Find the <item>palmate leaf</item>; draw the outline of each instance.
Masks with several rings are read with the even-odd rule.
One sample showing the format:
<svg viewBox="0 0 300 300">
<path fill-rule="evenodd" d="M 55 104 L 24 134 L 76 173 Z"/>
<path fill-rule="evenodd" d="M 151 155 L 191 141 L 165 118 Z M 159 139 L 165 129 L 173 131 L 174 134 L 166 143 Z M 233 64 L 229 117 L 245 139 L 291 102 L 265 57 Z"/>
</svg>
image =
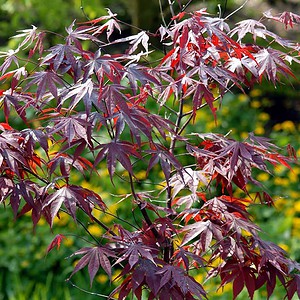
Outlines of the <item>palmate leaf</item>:
<svg viewBox="0 0 300 300">
<path fill-rule="evenodd" d="M 124 67 L 119 61 L 118 63 L 117 57 L 105 54 L 103 55 L 100 49 L 93 53 L 89 53 L 90 57 L 89 58 L 84 66 L 84 70 L 85 74 L 84 79 L 86 80 L 91 74 L 96 74 L 99 82 L 103 81 L 105 75 L 112 83 L 119 84 L 125 71 Z"/>
<path fill-rule="evenodd" d="M 79 259 L 73 271 L 69 277 L 68 280 L 76 273 L 83 268 L 88 265 L 88 271 L 90 279 L 90 287 L 92 285 L 94 278 L 100 267 L 106 272 L 111 280 L 112 273 L 111 268 L 111 264 L 108 258 L 116 257 L 113 250 L 107 247 L 99 246 L 94 247 L 89 247 L 83 248 L 75 252 L 71 257 L 75 255 L 83 255 L 83 257 Z"/>
<path fill-rule="evenodd" d="M 170 178 L 169 185 L 173 188 L 172 191 L 172 199 L 176 197 L 176 196 L 181 190 L 185 189 L 189 189 L 190 192 L 194 195 L 195 195 L 198 189 L 199 183 L 206 185 L 208 184 L 208 181 L 205 175 L 206 174 L 201 171 L 195 171 L 190 168 L 184 168 L 181 173 L 177 173 Z"/>
<path fill-rule="evenodd" d="M 295 25 L 300 24 L 300 15 L 296 14 L 295 13 L 286 11 L 282 13 L 278 14 L 274 16 L 272 15 L 271 10 L 269 10 L 263 13 L 264 17 L 280 22 L 284 24 L 286 29 L 287 29 L 289 25 L 292 29 L 294 26 Z"/>
<path fill-rule="evenodd" d="M 64 179 L 68 182 L 70 173 L 72 167 L 76 169 L 81 173 L 84 174 L 85 170 L 89 169 L 87 168 L 92 168 L 92 164 L 85 158 L 78 155 L 77 155 L 76 151 L 81 148 L 80 144 L 76 150 L 75 149 L 74 157 L 68 154 L 62 153 L 58 153 L 48 162 L 47 166 L 49 170 L 49 174 L 51 175 L 52 174 L 59 168 L 61 174 Z M 82 142 L 81 140 L 78 141 Z"/>
<path fill-rule="evenodd" d="M 114 43 L 120 43 L 129 42 L 130 45 L 128 50 L 127 51 L 127 52 L 129 55 L 135 52 L 141 44 L 143 48 L 144 48 L 146 53 L 148 53 L 148 44 L 149 38 L 148 34 L 144 31 L 140 31 L 140 32 L 135 35 L 134 35 L 127 37 L 118 39 L 113 42 Z"/>
<path fill-rule="evenodd" d="M 110 9 L 108 8 L 106 8 L 108 15 L 100 17 L 96 19 L 86 22 L 87 24 L 90 23 L 94 25 L 104 20 L 107 20 L 104 24 L 99 26 L 95 27 L 93 34 L 93 35 L 97 35 L 101 34 L 106 29 L 107 37 L 108 42 L 112 33 L 117 29 L 121 35 L 121 30 L 120 26 L 118 22 L 115 18 L 118 15 L 113 13 L 112 13 Z"/>
<path fill-rule="evenodd" d="M 142 158 L 140 153 L 136 149 L 135 145 L 126 141 L 112 141 L 111 143 L 103 144 L 96 147 L 94 150 L 101 149 L 97 155 L 94 164 L 95 168 L 106 156 L 107 166 L 111 180 L 113 180 L 113 174 L 114 174 L 117 161 L 119 161 L 126 171 L 127 170 L 132 176 L 133 174 L 132 163 L 129 156 L 133 156 L 140 159 Z"/>
<path fill-rule="evenodd" d="M 77 140 L 83 139 L 88 145 L 91 143 L 91 137 L 90 130 L 91 124 L 85 120 L 79 115 L 78 117 L 74 115 L 69 117 L 65 117 L 53 118 L 52 121 L 54 122 L 54 126 L 53 126 L 48 129 L 48 133 L 51 137 L 52 136 L 56 133 L 57 133 L 61 136 L 67 140 L 69 145 L 73 142 Z"/>
<path fill-rule="evenodd" d="M 221 227 L 215 224 L 214 224 L 209 220 L 205 221 L 203 221 L 197 222 L 193 224 L 187 225 L 182 229 L 183 232 L 188 231 L 189 231 L 183 238 L 181 246 L 183 246 L 189 243 L 191 243 L 194 239 L 200 235 L 199 242 L 197 242 L 201 248 L 203 252 L 207 251 L 207 250 L 211 243 L 213 238 L 217 239 L 218 241 L 222 240 L 223 237 Z"/>
<path fill-rule="evenodd" d="M 23 143 L 27 146 L 25 147 L 28 148 L 32 150 L 36 147 L 37 144 L 40 145 L 47 155 L 48 155 L 48 142 L 47 138 L 48 138 L 47 134 L 42 131 L 43 130 L 37 129 L 31 129 L 27 128 L 29 129 L 25 129 L 20 132 L 22 136 L 24 139 Z"/>
<path fill-rule="evenodd" d="M 206 293 L 201 284 L 198 283 L 193 277 L 186 275 L 184 271 L 180 268 L 175 266 L 167 265 L 157 272 L 157 273 L 162 275 L 159 289 L 161 290 L 159 294 L 161 298 L 165 297 L 165 299 L 169 299 L 170 291 L 166 292 L 167 291 L 162 288 L 167 286 L 170 290 L 178 288 L 182 295 L 179 299 L 201 299 L 206 298 Z M 198 298 L 194 298 L 195 295 Z"/>
<path fill-rule="evenodd" d="M 204 140 L 202 143 L 203 149 L 188 146 L 187 148 L 190 153 L 197 158 L 198 166 L 213 177 L 211 178 L 216 180 L 217 184 L 221 184 L 223 189 L 227 189 L 228 193 L 232 193 L 232 182 L 245 191 L 247 187 L 246 184 L 250 182 L 258 186 L 261 186 L 259 182 L 252 178 L 252 169 L 255 168 L 265 172 L 270 173 L 267 163 L 268 162 L 274 165 L 279 164 L 289 167 L 288 161 L 289 159 L 278 154 L 275 146 L 271 144 L 268 140 L 255 137 L 251 133 L 249 136 L 249 142 L 239 142 L 232 139 L 227 139 L 220 135 L 212 134 L 195 134 Z"/>
<path fill-rule="evenodd" d="M 32 42 L 38 37 L 38 28 L 35 26 L 33 24 L 31 29 L 29 29 L 19 30 L 17 35 L 13 36 L 13 38 L 23 38 L 22 42 L 19 44 L 19 48 L 21 48 L 25 46 L 26 45 L 25 49 L 29 47 Z"/>
<path fill-rule="evenodd" d="M 231 37 L 236 34 L 238 35 L 238 39 L 237 41 L 239 42 L 245 37 L 247 33 L 250 33 L 253 37 L 253 38 L 255 42 L 257 37 L 258 37 L 266 39 L 266 35 L 267 31 L 266 26 L 260 22 L 252 19 L 248 19 L 250 20 L 244 20 L 236 24 L 237 25 L 230 33 Z"/>
<path fill-rule="evenodd" d="M 36 100 L 30 94 L 26 93 L 20 93 L 10 90 L 8 90 L 2 94 L 0 99 L 3 101 L 3 111 L 5 118 L 7 124 L 13 107 L 17 113 L 20 118 L 26 123 L 28 121 L 26 115 L 26 108 L 32 106 L 32 107 L 36 107 Z"/>
<path fill-rule="evenodd" d="M 258 65 L 258 72 L 261 77 L 262 73 L 267 79 L 271 81 L 275 84 L 277 82 L 278 74 L 281 74 L 285 76 L 285 77 L 294 76 L 291 70 L 287 65 L 285 61 L 284 60 L 285 54 L 284 54 L 280 51 L 273 49 L 263 49 L 254 55 Z"/>
<path fill-rule="evenodd" d="M 51 212 L 50 218 L 50 224 L 52 227 L 54 218 L 56 217 L 60 209 L 63 204 L 72 217 L 76 222 L 76 212 L 77 208 L 82 209 L 87 215 L 91 216 L 92 211 L 95 205 L 99 206 L 103 211 L 106 207 L 105 203 L 102 201 L 101 197 L 92 191 L 86 189 L 79 186 L 72 185 L 68 185 L 62 187 L 53 193 L 48 195 L 45 200 L 43 205 L 42 210 L 49 207 Z"/>
<path fill-rule="evenodd" d="M 159 162 L 166 179 L 168 186 L 171 173 L 171 166 L 172 166 L 177 170 L 178 174 L 181 174 L 182 170 L 182 166 L 178 159 L 166 148 L 163 146 L 159 144 L 153 143 L 151 148 L 153 149 L 151 150 L 147 150 L 147 152 L 152 154 L 152 155 L 149 162 L 147 172 L 148 172 Z"/>
<path fill-rule="evenodd" d="M 101 26 L 98 27 L 93 33 L 93 35 L 97 35 L 102 33 L 105 29 L 107 34 L 107 39 L 109 42 L 111 36 L 115 30 L 118 30 L 119 34 L 121 34 L 121 29 L 119 24 L 116 20 L 112 18 L 113 19 L 109 19 L 106 23 Z"/>
<path fill-rule="evenodd" d="M 0 203 L 3 203 L 5 199 L 7 199 L 13 190 L 14 186 L 14 182 L 9 178 L 5 176 L 1 175 L 3 176 L 0 176 Z M 13 210 L 16 216 L 17 214 L 17 210 L 13 209 Z"/>
<path fill-rule="evenodd" d="M 68 35 L 66 38 L 66 41 L 68 45 L 72 45 L 73 44 L 80 50 L 82 50 L 82 46 L 80 42 L 80 40 L 85 40 L 83 41 L 89 40 L 94 42 L 98 42 L 100 40 L 91 34 L 92 29 L 91 26 L 80 26 L 76 28 L 75 25 L 75 19 L 70 26 L 66 28 L 66 33 L 67 31 Z"/>
<path fill-rule="evenodd" d="M 68 66 L 67 70 L 71 68 L 75 69 L 76 67 L 76 60 L 74 55 L 77 54 L 81 54 L 80 50 L 79 50 L 75 47 L 71 45 L 58 44 L 47 50 L 51 53 L 44 57 L 41 63 L 43 65 L 52 65 L 55 72 L 57 72 L 60 67 L 64 64 Z"/>
<path fill-rule="evenodd" d="M 115 262 L 115 265 L 119 264 L 125 260 L 128 261 L 131 270 L 138 262 L 139 262 L 140 258 L 148 259 L 150 261 L 154 264 L 155 264 L 153 254 L 152 255 L 153 249 L 149 248 L 148 246 L 141 243 L 132 243 L 128 245 L 127 245 L 123 251 L 122 250 L 123 253 L 121 257 Z"/>
<path fill-rule="evenodd" d="M 94 84 L 92 80 L 88 78 L 85 82 L 81 82 L 76 84 L 71 87 L 73 88 L 68 89 L 66 94 L 64 95 L 60 101 L 60 105 L 63 105 L 65 101 L 71 98 L 72 99 L 69 106 L 68 110 L 73 110 L 78 104 L 81 99 L 86 96 L 90 98 L 94 88 Z"/>
<path fill-rule="evenodd" d="M 59 94 L 58 90 L 57 85 L 63 85 L 63 82 L 61 78 L 55 73 L 51 71 L 40 71 L 42 72 L 37 72 L 26 79 L 30 80 L 30 82 L 26 85 L 25 90 L 29 89 L 32 85 L 37 85 L 36 96 L 37 96 L 37 100 L 40 100 L 45 94 L 48 89 L 52 95 L 56 98 L 57 98 Z"/>
</svg>

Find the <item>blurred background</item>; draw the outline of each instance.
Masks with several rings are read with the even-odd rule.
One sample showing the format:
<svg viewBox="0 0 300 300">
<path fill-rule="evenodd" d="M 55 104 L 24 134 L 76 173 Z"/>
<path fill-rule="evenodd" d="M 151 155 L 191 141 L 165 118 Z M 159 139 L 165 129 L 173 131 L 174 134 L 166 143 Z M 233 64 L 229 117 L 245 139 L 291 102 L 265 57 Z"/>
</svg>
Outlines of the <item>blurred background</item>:
<svg viewBox="0 0 300 300">
<path fill-rule="evenodd" d="M 25 216 L 15 222 L 10 208 L 1 205 L 0 210 L 0 300 L 24 300 L 33 299 L 37 300 L 74 299 L 101 299 L 100 294 L 107 294 L 112 288 L 106 275 L 100 272 L 97 276 L 94 285 L 90 288 L 87 270 L 77 273 L 72 279 L 72 283 L 64 281 L 72 271 L 77 258 L 64 259 L 86 244 L 80 237 L 85 235 L 81 227 L 73 223 L 66 214 L 62 214 L 56 221 L 52 231 L 42 223 L 33 231 L 30 215 Z M 222 107 L 218 112 L 218 124 L 215 123 L 211 113 L 203 109 L 197 118 L 197 132 L 216 132 L 226 134 L 231 130 L 231 136 L 241 140 L 250 132 L 272 138 L 274 143 L 284 148 L 290 143 L 295 149 L 300 157 L 300 94 L 300 69 L 294 69 L 296 78 L 275 88 L 271 83 L 256 87 L 247 94 L 233 93 L 225 96 Z M 31 0 L 0 0 L 0 52 L 15 47 L 15 41 L 9 38 L 19 30 L 29 28 L 34 25 L 42 29 L 63 34 L 66 28 L 75 18 L 77 22 L 83 22 L 106 14 L 106 7 L 118 15 L 121 20 L 136 27 L 155 32 L 161 19 L 158 0 L 53 0 L 49 1 Z M 251 209 L 252 216 L 263 230 L 263 237 L 280 245 L 294 259 L 300 261 L 300 165 L 294 164 L 293 171 L 283 168 L 275 168 L 275 176 L 264 174 L 258 174 L 258 178 L 266 187 L 275 200 L 275 208 L 265 208 L 260 205 L 254 205 Z M 231 17 L 229 21 L 234 23 L 246 18 L 259 18 L 263 12 L 272 9 L 272 13 L 290 11 L 300 14 L 300 4 L 298 0 L 249 0 L 245 7 Z M 117 213 L 124 218 L 132 218 L 130 211 L 123 207 L 126 203 L 117 204 L 119 199 L 112 195 L 125 193 L 124 186 L 116 184 L 116 190 L 110 190 L 109 178 L 103 169 L 100 187 L 96 177 L 86 180 L 75 174 L 73 180 L 79 184 L 100 193 L 110 208 L 111 213 Z M 220 12 L 226 16 L 242 5 L 244 1 L 221 0 L 217 1 L 181 1 L 182 5 L 190 2 L 188 10 L 195 10 L 206 6 L 209 12 L 216 14 Z M 59 251 L 55 250 L 46 255 L 47 246 L 58 232 L 67 236 Z M 299 27 L 284 33 L 283 26 L 278 26 L 277 33 L 299 40 Z M 223 291 L 213 292 L 211 299 L 231 299 L 230 286 Z M 99 227 L 83 219 L 90 232 L 97 237 L 104 233 Z M 166 20 L 170 14 L 168 0 L 161 0 Z M 283 292 L 279 289 L 271 298 L 275 300 L 283 300 Z M 99 212 L 102 221 L 110 223 L 113 219 L 108 215 L 103 215 Z M 210 291 L 214 291 L 217 285 L 209 282 L 205 287 Z M 265 299 L 264 290 L 255 296 L 255 300 Z M 56 43 L 56 38 L 53 36 L 46 41 L 50 46 Z M 129 34 L 131 29 L 124 25 L 123 34 Z M 204 275 L 195 275 L 196 279 L 202 281 Z M 142 170 L 140 174 L 141 180 L 145 174 Z M 117 277 L 118 271 L 112 277 Z M 242 294 L 238 299 L 244 299 Z"/>
</svg>

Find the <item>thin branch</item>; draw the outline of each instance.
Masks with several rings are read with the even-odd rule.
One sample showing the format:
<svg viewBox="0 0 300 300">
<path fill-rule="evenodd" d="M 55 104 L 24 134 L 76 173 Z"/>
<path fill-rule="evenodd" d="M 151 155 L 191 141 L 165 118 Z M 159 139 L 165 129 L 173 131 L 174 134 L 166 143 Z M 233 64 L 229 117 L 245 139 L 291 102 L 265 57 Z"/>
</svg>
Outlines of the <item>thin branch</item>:
<svg viewBox="0 0 300 300">
<path fill-rule="evenodd" d="M 84 7 L 83 0 L 81 0 L 80 10 L 81 10 L 85 18 L 89 21 L 90 21 L 90 19 L 86 13 L 84 9 Z"/>
<path fill-rule="evenodd" d="M 99 225 L 113 236 L 117 236 L 117 234 L 116 234 L 107 226 L 95 217 L 93 215 L 89 216 L 91 217 L 91 219 Z"/>
<path fill-rule="evenodd" d="M 129 172 L 130 183 L 130 187 L 131 187 L 132 194 L 134 198 L 137 203 L 140 210 L 147 224 L 151 229 L 151 230 L 156 238 L 157 238 L 160 236 L 158 232 L 155 227 L 154 227 L 152 222 L 145 208 L 142 207 L 142 204 L 139 198 L 135 192 L 132 176 Z"/>
<path fill-rule="evenodd" d="M 246 0 L 241 6 L 231 13 L 225 18 L 223 19 L 225 20 L 229 19 L 229 18 L 240 10 L 247 4 L 249 0 Z"/>
<path fill-rule="evenodd" d="M 192 2 L 194 0 L 188 0 L 190 1 L 186 4 L 182 6 L 181 11 L 182 12 L 184 12 Z"/>
<path fill-rule="evenodd" d="M 180 101 L 179 108 L 179 110 L 177 114 L 177 119 L 175 125 L 175 133 L 178 134 L 180 130 L 180 126 L 183 116 L 183 112 L 184 102 L 182 98 Z M 170 144 L 170 152 L 173 153 L 175 147 L 176 141 L 176 137 L 173 137 Z"/>
<path fill-rule="evenodd" d="M 135 229 L 138 230 L 141 228 L 139 228 L 133 224 L 122 218 L 117 215 L 114 214 L 106 211 L 103 212 L 108 215 L 113 217 L 118 220 L 129 225 Z M 99 210 L 101 209 L 97 209 L 95 210 Z"/>
<path fill-rule="evenodd" d="M 163 23 L 166 28 L 167 26 L 164 16 L 163 9 L 162 5 L 161 0 L 159 0 L 159 4 L 161 17 Z"/>
<path fill-rule="evenodd" d="M 76 219 L 76 222 L 78 222 L 88 234 L 97 244 L 98 245 L 99 245 L 99 241 L 93 236 L 85 225 L 80 220 Z M 64 212 L 68 213 L 65 211 L 64 211 Z M 70 215 L 69 212 L 68 215 Z"/>
<path fill-rule="evenodd" d="M 175 13 L 173 7 L 173 3 L 175 3 L 170 0 L 168 0 L 169 5 L 171 14 L 173 18 L 175 17 Z M 176 24 L 176 20 L 174 20 L 174 24 Z"/>
<path fill-rule="evenodd" d="M 71 280 L 67 279 L 66 281 L 69 283 L 74 287 L 81 291 L 94 296 L 101 297 L 107 299 L 113 299 L 117 300 L 117 298 L 113 298 L 110 296 L 108 296 L 101 294 L 93 292 L 91 292 L 80 287 L 73 283 Z"/>
</svg>

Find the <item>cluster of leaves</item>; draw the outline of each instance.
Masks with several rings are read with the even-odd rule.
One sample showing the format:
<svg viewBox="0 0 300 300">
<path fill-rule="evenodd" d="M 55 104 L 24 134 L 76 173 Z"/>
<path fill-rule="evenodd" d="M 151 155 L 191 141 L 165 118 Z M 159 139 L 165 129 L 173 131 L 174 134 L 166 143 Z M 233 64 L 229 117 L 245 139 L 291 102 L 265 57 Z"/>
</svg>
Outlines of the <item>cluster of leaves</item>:
<svg viewBox="0 0 300 300">
<path fill-rule="evenodd" d="M 68 27 L 62 43 L 45 50 L 42 42 L 46 33 L 35 28 L 22 31 L 17 37 L 22 39 L 17 50 L 2 53 L 4 61 L 0 67 L 2 81 L 9 81 L 9 88 L 1 90 L 1 103 L 5 120 L 0 126 L 0 202 L 11 205 L 15 218 L 31 212 L 34 227 L 43 217 L 52 228 L 54 218 L 63 210 L 80 223 L 77 210 L 81 211 L 106 231 L 100 243 L 95 237 L 92 246 L 79 249 L 73 254 L 81 256 L 70 277 L 87 265 L 91 284 L 100 267 L 111 277 L 113 266 L 121 266 L 120 283 L 110 296 L 118 295 L 118 299 L 125 299 L 131 292 L 140 300 L 146 287 L 149 299 L 203 299 L 207 294 L 202 284 L 197 282 L 190 273 L 196 269 L 207 271 L 206 280 L 219 275 L 222 287 L 232 281 L 234 300 L 245 286 L 252 300 L 255 291 L 266 284 L 268 299 L 272 294 L 278 279 L 285 288 L 288 300 L 296 293 L 300 296 L 300 265 L 289 259 L 281 248 L 260 238 L 259 229 L 252 221 L 247 210 L 249 205 L 258 199 L 265 205 L 273 205 L 272 197 L 252 175 L 253 168 L 271 173 L 271 166 L 280 164 L 290 168 L 289 161 L 295 158 L 295 150 L 289 145 L 289 158 L 280 154 L 278 148 L 267 139 L 250 134 L 244 141 L 235 141 L 227 136 L 210 133 L 193 133 L 188 130 L 202 108 L 207 105 L 216 118 L 217 102 L 235 86 L 242 90 L 267 80 L 277 85 L 281 76 L 294 76 L 288 64 L 299 63 L 299 45 L 284 39 L 269 31 L 262 22 L 266 19 L 274 19 L 289 27 L 299 23 L 299 16 L 289 13 L 274 17 L 267 13 L 260 21 L 244 20 L 231 29 L 225 19 L 210 16 L 205 10 L 188 13 L 182 12 L 174 16 L 169 26 L 161 26 L 157 32 L 166 52 L 158 62 L 148 63 L 146 58 L 149 53 L 149 34 L 144 31 L 128 37 L 111 40 L 113 31 L 122 31 L 116 16 L 109 10 L 107 15 L 75 27 L 75 21 Z M 132 207 L 140 211 L 144 221 L 126 230 L 121 224 L 128 221 L 116 217 L 115 226 L 109 227 L 94 215 L 94 209 L 107 210 L 107 205 L 97 193 L 72 182 L 72 172 L 76 171 L 85 176 L 99 176 L 97 170 L 105 162 L 112 185 L 121 172 L 125 173 L 124 179 L 130 187 L 130 194 L 125 197 L 132 200 Z M 153 191 L 140 190 L 136 174 L 141 168 L 145 169 L 149 179 L 161 169 L 164 176 L 164 188 Z M 128 45 L 125 53 L 107 54 L 110 45 Z M 12 118 L 15 114 L 24 121 L 25 127 L 22 131 L 13 128 Z M 248 185 L 257 185 L 261 190 L 254 199 L 249 194 Z M 64 236 L 58 235 L 48 247 L 48 251 L 59 245 Z M 233 196 L 234 189 L 240 189 L 246 196 L 240 199 Z M 29 52 L 25 64 L 19 55 L 24 50 Z M 247 35 L 253 36 L 253 44 L 242 42 Z M 86 42 L 91 42 L 90 50 L 86 49 Z M 56 151 L 51 151 L 50 144 L 55 145 Z M 282 50 L 274 49 L 276 43 Z M 108 42 L 103 42 L 103 34 Z"/>
</svg>

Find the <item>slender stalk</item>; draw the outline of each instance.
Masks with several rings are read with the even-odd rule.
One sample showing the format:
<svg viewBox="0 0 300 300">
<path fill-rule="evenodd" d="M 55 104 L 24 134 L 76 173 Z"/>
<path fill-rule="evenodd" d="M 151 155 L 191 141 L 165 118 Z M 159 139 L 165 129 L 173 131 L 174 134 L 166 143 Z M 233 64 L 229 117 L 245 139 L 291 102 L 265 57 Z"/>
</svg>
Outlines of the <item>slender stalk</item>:
<svg viewBox="0 0 300 300">
<path fill-rule="evenodd" d="M 140 200 L 135 191 L 133 181 L 132 176 L 129 172 L 130 183 L 130 187 L 131 187 L 132 194 L 134 198 L 137 203 L 140 210 L 147 224 L 151 229 L 152 232 L 157 239 L 160 236 L 158 232 L 154 226 L 153 228 L 153 224 L 145 208 L 142 207 L 142 204 Z"/>
<path fill-rule="evenodd" d="M 175 132 L 177 135 L 180 130 L 180 126 L 183 116 L 183 108 L 184 106 L 183 99 L 180 100 L 179 110 L 177 114 L 177 119 L 175 125 Z M 171 153 L 173 153 L 175 148 L 176 140 L 177 140 L 176 137 L 172 137 L 171 143 L 170 144 L 170 148 L 169 148 Z"/>
<path fill-rule="evenodd" d="M 167 26 L 164 16 L 163 9 L 162 5 L 161 0 L 159 0 L 159 4 L 161 17 L 163 23 L 166 28 Z"/>
<path fill-rule="evenodd" d="M 172 17 L 175 17 L 175 13 L 173 7 L 173 3 L 175 3 L 170 0 L 168 0 L 169 5 L 170 9 L 170 10 Z M 174 24 L 176 24 L 176 20 L 174 20 Z"/>
<path fill-rule="evenodd" d="M 87 20 L 90 21 L 90 19 L 86 13 L 84 9 L 84 7 L 83 0 L 81 0 L 80 11 L 81 9 L 82 13 Z"/>
<path fill-rule="evenodd" d="M 227 16 L 224 20 L 230 19 L 229 18 L 240 10 L 247 4 L 248 0 L 246 0 L 243 4 L 234 11 Z"/>
</svg>

